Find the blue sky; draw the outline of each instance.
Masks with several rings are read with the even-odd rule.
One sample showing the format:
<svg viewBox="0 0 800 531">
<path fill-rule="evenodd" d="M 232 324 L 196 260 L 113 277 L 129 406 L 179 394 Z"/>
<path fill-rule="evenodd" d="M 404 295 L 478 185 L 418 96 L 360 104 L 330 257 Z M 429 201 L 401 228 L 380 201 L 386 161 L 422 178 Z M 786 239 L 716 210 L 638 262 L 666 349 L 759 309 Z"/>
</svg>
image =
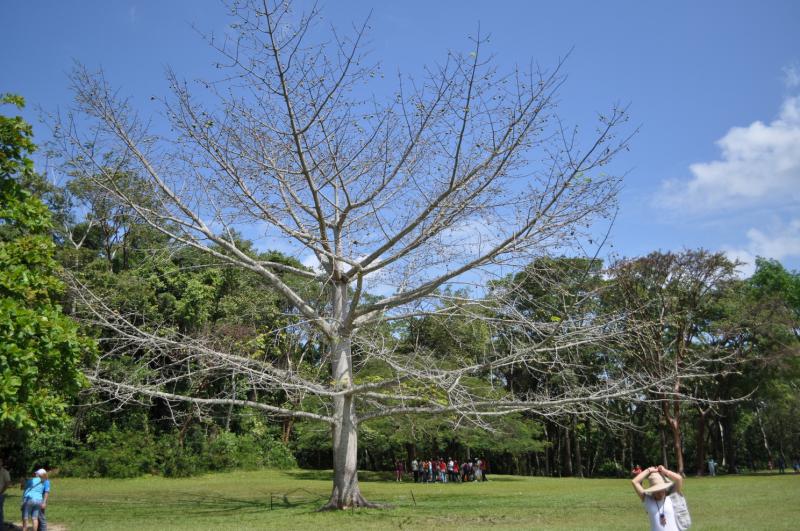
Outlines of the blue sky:
<svg viewBox="0 0 800 531">
<path fill-rule="evenodd" d="M 422 65 L 443 58 L 448 49 L 467 50 L 476 28 L 491 35 L 490 49 L 501 68 L 535 61 L 549 67 L 572 49 L 566 68 L 569 78 L 561 93 L 561 116 L 567 121 L 591 126 L 596 112 L 606 111 L 615 103 L 629 104 L 632 124 L 642 126 L 630 149 L 615 162 L 614 170 L 628 172 L 613 233 L 614 251 L 629 256 L 660 250 L 703 247 L 749 261 L 756 255 L 775 258 L 794 270 L 800 266 L 800 1 L 667 2 L 403 1 L 329 0 L 321 3 L 324 20 L 343 30 L 370 14 L 370 57 L 381 61 L 385 72 L 419 72 Z M 92 68 L 103 66 L 109 81 L 138 102 L 167 93 L 164 68 L 170 66 L 187 79 L 210 73 L 214 55 L 191 26 L 206 32 L 222 32 L 227 24 L 224 6 L 213 0 L 131 1 L 43 1 L 5 2 L 0 9 L 0 92 L 17 92 L 28 99 L 27 117 L 34 122 L 38 141 L 48 138 L 47 127 L 38 123 L 37 107 L 49 112 L 70 105 L 67 75 L 75 59 Z"/>
</svg>

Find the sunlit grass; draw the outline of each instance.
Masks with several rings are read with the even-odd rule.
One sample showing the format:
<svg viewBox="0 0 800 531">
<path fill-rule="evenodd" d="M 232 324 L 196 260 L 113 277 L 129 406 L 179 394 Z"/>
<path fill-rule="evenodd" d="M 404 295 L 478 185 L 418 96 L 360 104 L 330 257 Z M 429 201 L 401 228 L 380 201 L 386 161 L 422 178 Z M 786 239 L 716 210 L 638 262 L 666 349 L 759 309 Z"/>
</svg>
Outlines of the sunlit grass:
<svg viewBox="0 0 800 531">
<path fill-rule="evenodd" d="M 393 509 L 316 513 L 330 492 L 330 472 L 296 470 L 224 473 L 184 479 L 150 477 L 127 480 L 54 478 L 48 521 L 65 525 L 70 530 L 122 530 L 315 529 L 454 529 L 494 527 L 516 529 L 594 529 L 639 530 L 647 528 L 646 515 L 627 480 L 530 478 L 494 475 L 488 483 L 476 484 L 420 485 L 392 482 L 387 475 L 362 473 L 362 489 L 367 499 L 393 504 Z M 687 479 L 686 494 L 696 530 L 760 529 L 771 530 L 798 528 L 796 509 L 800 493 L 800 477 L 789 474 Z M 6 516 L 18 515 L 19 490 L 12 489 L 6 499 Z"/>
</svg>

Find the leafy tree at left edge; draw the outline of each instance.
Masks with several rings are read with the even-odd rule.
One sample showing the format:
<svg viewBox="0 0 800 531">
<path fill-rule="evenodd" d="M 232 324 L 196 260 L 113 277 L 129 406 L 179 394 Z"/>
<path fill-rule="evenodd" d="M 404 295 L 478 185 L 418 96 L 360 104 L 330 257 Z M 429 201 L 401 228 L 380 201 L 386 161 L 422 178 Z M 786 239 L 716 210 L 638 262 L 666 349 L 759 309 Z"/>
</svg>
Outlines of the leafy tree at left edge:
<svg viewBox="0 0 800 531">
<path fill-rule="evenodd" d="M 58 301 L 65 288 L 59 277 L 60 268 L 54 257 L 55 245 L 52 238 L 50 213 L 44 204 L 25 189 L 23 183 L 31 181 L 34 174 L 33 161 L 28 157 L 36 148 L 32 140 L 32 127 L 20 117 L 0 114 L 0 431 L 3 435 L 0 445 L 6 448 L 33 431 L 59 425 L 67 418 L 66 407 L 85 381 L 80 370 L 81 363 L 93 354 L 95 347 L 93 341 L 80 335 L 77 324 L 64 315 Z M 0 104 L 23 108 L 24 99 L 14 95 L 0 95 Z"/>
</svg>

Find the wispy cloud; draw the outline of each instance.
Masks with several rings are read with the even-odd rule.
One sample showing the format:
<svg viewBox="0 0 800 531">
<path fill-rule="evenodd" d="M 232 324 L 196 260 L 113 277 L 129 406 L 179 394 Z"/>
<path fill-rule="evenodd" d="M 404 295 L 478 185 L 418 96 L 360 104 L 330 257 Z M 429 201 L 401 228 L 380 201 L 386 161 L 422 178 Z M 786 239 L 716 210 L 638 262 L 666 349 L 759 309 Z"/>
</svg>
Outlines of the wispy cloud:
<svg viewBox="0 0 800 531">
<path fill-rule="evenodd" d="M 783 68 L 784 80 L 785 85 L 790 89 L 800 87 L 800 64 L 794 63 Z"/>
</svg>

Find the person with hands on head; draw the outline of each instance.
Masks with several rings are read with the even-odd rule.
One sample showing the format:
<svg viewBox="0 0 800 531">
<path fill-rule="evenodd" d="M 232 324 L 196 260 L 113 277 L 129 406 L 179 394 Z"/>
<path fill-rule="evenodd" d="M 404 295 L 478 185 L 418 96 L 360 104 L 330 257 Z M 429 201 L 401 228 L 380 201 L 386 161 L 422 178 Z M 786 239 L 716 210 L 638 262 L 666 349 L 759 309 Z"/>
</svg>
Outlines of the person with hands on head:
<svg viewBox="0 0 800 531">
<path fill-rule="evenodd" d="M 673 492 L 682 493 L 683 480 L 682 476 L 660 465 L 656 467 L 649 467 L 638 474 L 632 481 L 633 488 L 643 503 L 650 520 L 650 531 L 679 531 L 672 502 L 668 495 Z M 646 489 L 642 484 L 646 478 L 649 484 Z"/>
</svg>

